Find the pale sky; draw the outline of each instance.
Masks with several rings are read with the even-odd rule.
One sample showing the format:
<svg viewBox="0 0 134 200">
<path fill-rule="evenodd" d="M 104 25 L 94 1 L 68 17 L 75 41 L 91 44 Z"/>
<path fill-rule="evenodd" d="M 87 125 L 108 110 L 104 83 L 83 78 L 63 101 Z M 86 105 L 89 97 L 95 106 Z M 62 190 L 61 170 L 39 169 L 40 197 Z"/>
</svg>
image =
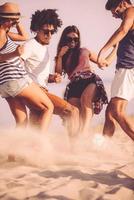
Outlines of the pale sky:
<svg viewBox="0 0 134 200">
<path fill-rule="evenodd" d="M 21 12 L 24 17 L 21 20 L 24 25 L 26 29 L 30 34 L 33 38 L 29 30 L 31 16 L 36 10 L 40 10 L 46 8 L 57 9 L 57 13 L 58 13 L 63 22 L 63 26 L 59 29 L 58 33 L 53 36 L 50 45 L 49 49 L 51 58 L 53 60 L 56 52 L 57 43 L 64 28 L 69 25 L 75 25 L 79 28 L 81 35 L 81 42 L 83 47 L 87 47 L 88 49 L 97 53 L 100 49 L 114 32 L 121 22 L 119 19 L 114 19 L 109 11 L 105 11 L 105 4 L 108 0 L 82 0 L 84 1 L 78 0 L 35 0 L 37 1 L 29 0 L 16 0 L 12 1 L 8 0 L 11 2 L 15 2 L 19 4 Z M 0 125 L 8 123 L 13 120 L 10 112 L 9 114 L 9 109 L 5 100 L 0 99 L 0 107 L 2 114 L 0 118 Z M 94 65 L 97 73 L 103 78 L 104 82 L 108 80 L 111 81 L 114 75 L 115 63 L 115 61 L 108 69 L 101 71 L 103 70 L 98 69 L 96 65 Z M 0 0 L 0 5 L 8 1 Z M 53 66 L 53 61 L 52 63 Z M 3 114 L 3 119 L 2 117 Z"/>
</svg>

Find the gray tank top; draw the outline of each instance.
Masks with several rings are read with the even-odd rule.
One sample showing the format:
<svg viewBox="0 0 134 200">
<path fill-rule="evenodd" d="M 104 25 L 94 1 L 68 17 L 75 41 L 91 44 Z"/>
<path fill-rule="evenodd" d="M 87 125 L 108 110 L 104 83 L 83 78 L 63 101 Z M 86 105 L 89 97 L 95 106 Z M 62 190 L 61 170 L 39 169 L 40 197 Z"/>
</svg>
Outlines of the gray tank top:
<svg viewBox="0 0 134 200">
<path fill-rule="evenodd" d="M 132 30 L 127 33 L 127 34 L 119 43 L 117 54 L 117 62 L 116 66 L 117 70 L 119 68 L 123 68 L 130 69 L 134 68 L 134 30 Z"/>
</svg>

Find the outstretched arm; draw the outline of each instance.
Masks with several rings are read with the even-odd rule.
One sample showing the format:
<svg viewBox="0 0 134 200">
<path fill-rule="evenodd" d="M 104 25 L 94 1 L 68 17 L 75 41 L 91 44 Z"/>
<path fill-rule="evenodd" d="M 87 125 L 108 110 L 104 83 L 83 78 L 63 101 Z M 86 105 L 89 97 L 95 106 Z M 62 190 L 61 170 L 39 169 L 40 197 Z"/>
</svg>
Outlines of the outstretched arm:
<svg viewBox="0 0 134 200">
<path fill-rule="evenodd" d="M 98 66 L 100 68 L 108 67 L 112 62 L 114 59 L 117 53 L 118 44 L 116 45 L 114 45 L 113 49 L 105 58 L 101 58 L 101 59 Z M 95 63 L 97 64 L 98 62 L 97 61 L 97 57 L 98 57 L 95 53 L 91 52 L 90 56 L 90 60 Z"/>
<path fill-rule="evenodd" d="M 104 67 L 102 62 L 105 62 L 102 60 L 103 59 L 99 60 L 98 66 L 99 68 L 108 67 L 113 61 L 117 54 L 117 52 L 118 44 L 117 44 L 113 46 L 113 50 L 106 56 L 104 60 L 105 60 L 106 64 Z M 99 57 L 99 54 L 98 55 Z"/>
<path fill-rule="evenodd" d="M 15 26 L 17 31 L 17 33 L 11 32 L 8 33 L 8 35 L 12 40 L 17 41 L 24 41 L 28 39 L 28 34 L 25 30 L 23 26 L 19 21 Z"/>
<path fill-rule="evenodd" d="M 125 36 L 132 27 L 134 22 L 134 7 L 130 7 L 132 8 L 128 8 L 125 13 L 123 20 L 120 26 L 111 37 L 108 41 L 103 47 L 100 51 L 98 55 L 98 65 L 99 63 L 101 58 L 104 53 L 108 51 L 108 49 L 109 49 L 120 42 Z"/>
<path fill-rule="evenodd" d="M 100 69 L 101 68 L 107 67 L 109 63 L 108 62 L 107 58 L 101 58 L 99 65 Z M 98 64 L 97 60 L 98 61 L 97 59 L 98 57 L 96 53 L 92 52 L 91 51 L 89 55 L 91 56 L 89 56 L 90 60 L 96 64 Z"/>
<path fill-rule="evenodd" d="M 107 62 L 107 66 L 109 66 L 113 61 L 117 54 L 117 52 L 118 44 L 116 44 L 115 46 L 114 44 L 113 50 L 111 52 L 105 59 Z"/>
</svg>

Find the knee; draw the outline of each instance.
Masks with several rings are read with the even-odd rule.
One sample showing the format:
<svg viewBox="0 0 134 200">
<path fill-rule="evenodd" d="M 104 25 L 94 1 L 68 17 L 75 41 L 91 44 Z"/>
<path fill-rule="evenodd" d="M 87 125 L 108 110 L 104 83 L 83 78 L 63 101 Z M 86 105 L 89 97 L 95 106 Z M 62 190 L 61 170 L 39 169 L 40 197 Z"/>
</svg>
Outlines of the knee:
<svg viewBox="0 0 134 200">
<path fill-rule="evenodd" d="M 106 111 L 106 116 L 111 117 L 111 116 L 117 120 L 118 119 L 122 118 L 124 114 L 124 113 L 123 109 L 119 107 L 119 106 L 114 103 L 110 103 L 107 108 Z"/>
<path fill-rule="evenodd" d="M 22 126 L 27 124 L 28 120 L 28 118 L 26 114 L 24 114 L 20 116 L 16 115 L 14 116 L 15 118 L 16 123 L 18 126 L 22 125 Z"/>
<path fill-rule="evenodd" d="M 75 117 L 79 116 L 79 110 L 76 106 L 72 106 L 71 109 L 70 113 L 71 115 L 71 116 Z"/>
<path fill-rule="evenodd" d="M 88 108 L 92 108 L 92 101 L 93 103 L 91 96 L 90 98 L 86 96 L 82 96 L 80 99 L 81 108 L 84 110 Z"/>
<path fill-rule="evenodd" d="M 124 112 L 122 111 L 118 111 L 120 110 L 116 109 L 113 115 L 116 120 L 116 121 L 120 122 L 119 121 L 121 122 L 124 117 Z"/>
<path fill-rule="evenodd" d="M 46 106 L 44 106 L 43 111 L 46 112 L 46 111 L 50 113 L 53 113 L 54 109 L 54 107 L 53 103 L 49 102 L 50 103 Z"/>
<path fill-rule="evenodd" d="M 52 102 L 51 102 L 48 107 L 48 110 L 51 112 L 55 111 L 54 110 L 54 106 Z"/>
<path fill-rule="evenodd" d="M 77 116 L 75 117 L 79 116 L 79 109 L 75 106 L 69 103 L 68 102 L 66 106 L 63 110 L 62 108 L 61 116 L 64 117 L 74 117 Z"/>
</svg>

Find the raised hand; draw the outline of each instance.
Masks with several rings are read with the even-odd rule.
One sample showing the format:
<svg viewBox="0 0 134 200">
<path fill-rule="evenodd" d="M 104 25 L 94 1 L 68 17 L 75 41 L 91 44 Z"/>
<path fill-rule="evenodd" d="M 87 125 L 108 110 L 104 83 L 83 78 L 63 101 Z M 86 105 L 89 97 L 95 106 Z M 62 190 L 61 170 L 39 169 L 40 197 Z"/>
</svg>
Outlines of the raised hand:
<svg viewBox="0 0 134 200">
<path fill-rule="evenodd" d="M 58 57 L 61 57 L 65 55 L 63 54 L 67 54 L 66 53 L 69 49 L 69 47 L 67 46 L 63 46 L 60 51 Z"/>
</svg>

